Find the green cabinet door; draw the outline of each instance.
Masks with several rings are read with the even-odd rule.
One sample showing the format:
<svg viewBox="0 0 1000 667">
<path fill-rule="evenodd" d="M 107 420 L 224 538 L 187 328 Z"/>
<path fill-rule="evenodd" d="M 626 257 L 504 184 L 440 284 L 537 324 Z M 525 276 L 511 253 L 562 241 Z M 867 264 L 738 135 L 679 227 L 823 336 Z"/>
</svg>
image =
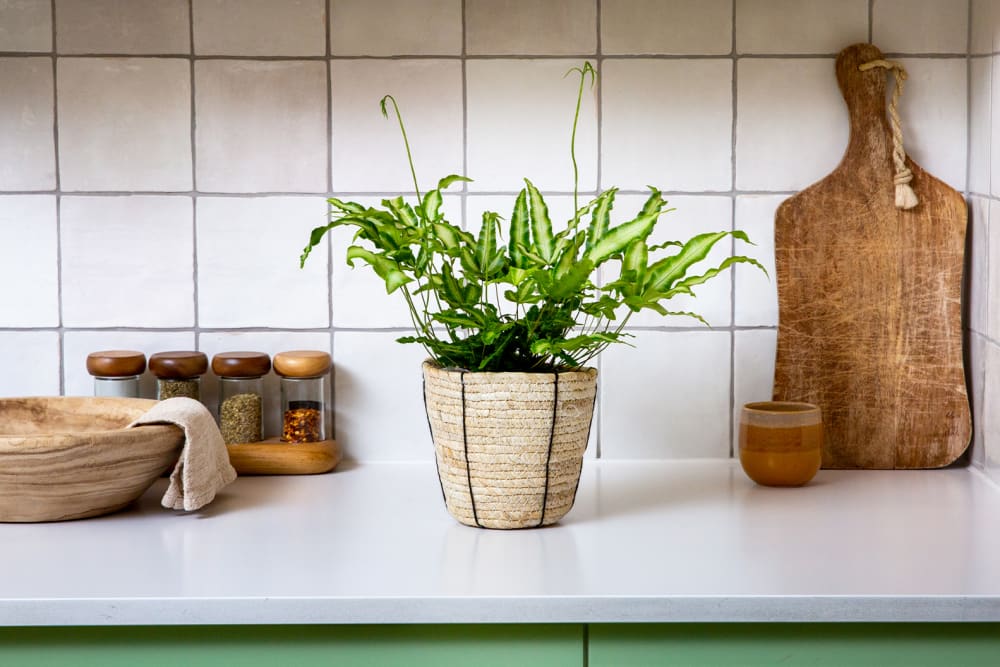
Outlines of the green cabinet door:
<svg viewBox="0 0 1000 667">
<path fill-rule="evenodd" d="M 581 667 L 584 663 L 584 630 L 582 625 L 423 625 L 415 626 L 271 626 L 0 628 L 0 667 L 332 667 L 345 666 L 402 667 Z"/>
<path fill-rule="evenodd" d="M 1000 624 L 790 624 L 701 624 L 593 625 L 588 628 L 588 667 L 801 667 L 1000 667 Z"/>
</svg>

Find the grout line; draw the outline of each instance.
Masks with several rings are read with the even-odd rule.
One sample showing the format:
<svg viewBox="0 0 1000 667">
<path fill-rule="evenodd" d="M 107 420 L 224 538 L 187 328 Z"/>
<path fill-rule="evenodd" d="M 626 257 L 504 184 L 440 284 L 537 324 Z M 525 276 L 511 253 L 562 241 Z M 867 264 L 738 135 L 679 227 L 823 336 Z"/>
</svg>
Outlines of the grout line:
<svg viewBox="0 0 1000 667">
<path fill-rule="evenodd" d="M 326 0 L 325 7 L 326 73 L 327 107 L 326 140 L 327 170 L 327 180 L 328 196 L 333 197 L 333 101 L 332 62 L 330 58 L 332 50 L 332 4 L 331 0 Z M 331 232 L 327 233 L 325 240 L 327 248 L 327 285 L 328 329 L 330 333 L 330 350 L 332 359 L 334 308 L 333 288 L 334 274 L 334 246 Z M 330 425 L 329 429 L 331 433 L 335 432 L 334 418 L 335 412 L 332 401 L 333 381 L 331 377 Z M 326 208 L 328 221 L 332 216 L 332 207 L 328 202 Z"/>
<path fill-rule="evenodd" d="M 116 191 L 56 190 L 0 190 L 0 195 L 27 195 L 60 194 L 68 196 L 106 197 L 152 196 L 177 197 L 253 198 L 274 197 L 329 197 L 333 191 L 332 187 L 330 191 L 299 192 L 262 191 L 258 192 L 226 192 L 190 190 L 183 191 L 127 190 Z M 662 194 L 666 196 L 701 197 L 716 197 L 765 195 L 781 195 L 790 196 L 798 192 L 790 190 L 740 190 L 709 190 L 705 191 L 663 190 Z M 338 197 L 412 197 L 416 193 L 404 191 L 336 191 Z M 481 191 L 444 193 L 444 198 L 466 195 L 472 198 L 500 196 L 515 197 L 520 191 Z M 621 188 L 617 191 L 617 195 L 639 195 L 648 196 L 650 190 Z M 573 191 L 541 190 L 543 196 L 573 196 Z M 596 190 L 582 190 L 578 193 L 582 196 L 597 196 L 601 192 Z M 988 198 L 992 195 L 980 195 Z"/>
<path fill-rule="evenodd" d="M 867 7 L 867 40 L 869 44 L 873 43 L 873 33 L 874 11 L 874 0 L 868 0 Z"/>
<path fill-rule="evenodd" d="M 197 193 L 197 151 L 196 132 L 197 126 L 196 103 L 196 84 L 194 52 L 194 33 L 193 0 L 188 0 L 189 24 L 189 47 L 190 119 L 191 177 L 192 191 Z M 195 349 L 199 349 L 200 340 L 199 319 L 199 276 L 198 253 L 198 199 L 196 195 L 191 199 L 192 233 L 192 247 L 193 315 L 195 343 Z"/>
<path fill-rule="evenodd" d="M 63 323 L 63 294 L 62 249 L 61 190 L 58 109 L 58 65 L 55 53 L 57 36 L 56 21 L 56 0 L 50 0 L 52 51 L 51 59 L 52 73 L 53 109 L 53 147 L 55 191 L 56 259 L 57 294 L 58 340 L 59 355 L 58 366 L 58 376 L 59 395 L 65 395 L 65 345 Z"/>
<path fill-rule="evenodd" d="M 597 87 L 595 104 L 596 108 L 596 137 L 597 147 L 596 184 L 598 194 L 603 188 L 602 152 L 603 148 L 603 45 L 601 32 L 603 9 L 603 0 L 596 0 L 595 28 L 596 32 L 596 55 L 595 69 L 597 73 Z M 592 418 L 596 421 L 596 431 L 594 436 L 595 446 L 595 459 L 600 460 L 602 456 L 603 440 L 603 408 L 602 392 L 599 385 L 595 401 L 595 413 Z M 603 355 L 598 355 L 594 361 L 600 379 L 603 367 L 602 360 Z M 603 284 L 603 272 L 598 268 L 597 277 L 599 284 Z"/>
<path fill-rule="evenodd" d="M 732 5 L 731 22 L 731 114 L 731 181 L 730 185 L 731 221 L 731 231 L 736 229 L 736 207 L 737 165 L 736 161 L 738 102 L 738 83 L 737 79 L 738 69 L 736 35 L 737 2 L 733 1 Z M 736 399 L 735 374 L 736 359 L 735 332 L 730 330 L 729 343 L 730 348 L 729 373 L 729 388 L 728 437 L 727 448 L 730 459 L 734 456 L 733 442 L 735 425 L 734 418 Z M 736 322 L 736 267 L 732 266 L 729 271 L 730 285 L 730 325 L 734 326 Z M 736 240 L 730 237 L 730 256 L 736 255 Z"/>
</svg>

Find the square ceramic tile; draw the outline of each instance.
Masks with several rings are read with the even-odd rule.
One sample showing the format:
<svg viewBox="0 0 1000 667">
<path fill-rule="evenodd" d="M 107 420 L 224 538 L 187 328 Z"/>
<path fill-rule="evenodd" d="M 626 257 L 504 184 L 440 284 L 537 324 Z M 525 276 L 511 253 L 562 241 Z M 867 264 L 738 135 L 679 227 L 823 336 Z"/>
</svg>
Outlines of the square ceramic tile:
<svg viewBox="0 0 1000 667">
<path fill-rule="evenodd" d="M 971 17 L 970 54 L 987 54 L 993 52 L 993 31 L 1000 26 L 1000 4 L 995 0 L 971 0 Z"/>
<path fill-rule="evenodd" d="M 541 3 L 534 0 L 466 0 L 465 9 L 466 53 L 477 55 L 579 55 L 594 54 L 597 48 L 597 0 L 547 0 Z"/>
<path fill-rule="evenodd" d="M 951 0 L 872 0 L 872 40 L 884 53 L 967 53 L 969 20 L 968 4 Z"/>
<path fill-rule="evenodd" d="M 732 201 L 729 197 L 707 196 L 668 196 L 670 210 L 661 216 L 649 239 L 650 244 L 659 244 L 669 241 L 685 242 L 697 234 L 732 230 Z M 712 327 L 724 327 L 731 323 L 732 278 L 728 269 L 705 283 L 693 288 L 695 296 L 679 295 L 661 303 L 669 312 L 696 312 L 707 320 Z M 629 317 L 629 326 L 657 327 L 698 327 L 703 326 L 697 319 L 683 316 L 663 316 L 651 310 L 643 310 Z M 648 197 L 641 195 L 617 195 L 612 213 L 612 225 L 617 225 L 636 217 Z M 689 270 L 689 276 L 699 275 L 718 265 L 731 255 L 732 244 L 729 238 L 724 238 L 715 245 L 707 257 Z M 620 274 L 620 262 L 612 260 L 602 269 L 602 282 L 614 281 Z M 650 262 L 677 253 L 677 247 L 669 247 L 651 255 Z M 623 307 L 620 317 L 629 312 Z"/>
<path fill-rule="evenodd" d="M 348 56 L 359 55 L 383 56 L 402 55 L 458 55 L 462 53 L 462 0 L 330 0 L 330 44 L 332 54 Z"/>
<path fill-rule="evenodd" d="M 20 331 L 16 332 L 0 332 L 0 348 L 6 352 L 5 371 L 0 377 L 0 397 L 27 396 L 52 396 L 60 394 L 59 365 L 60 346 L 58 333 L 49 331 Z"/>
<path fill-rule="evenodd" d="M 908 76 L 899 105 L 899 112 L 903 123 L 904 145 L 907 155 L 928 171 L 959 191 L 965 190 L 968 135 L 967 91 L 969 73 L 965 57 L 944 59 L 898 59 L 907 71 Z"/>
<path fill-rule="evenodd" d="M 985 446 L 983 439 L 985 363 L 985 359 L 987 340 L 981 335 L 973 332 L 966 335 L 966 373 L 971 391 L 970 400 L 974 430 L 971 460 L 973 465 L 981 469 L 985 468 L 986 457 Z"/>
<path fill-rule="evenodd" d="M 194 52 L 200 55 L 309 56 L 318 56 L 326 54 L 326 0 L 193 0 L 193 22 Z"/>
<path fill-rule="evenodd" d="M 387 94 L 391 94 L 399 106 L 406 130 L 421 191 L 433 188 L 441 177 L 463 172 L 463 129 L 462 66 L 458 60 L 336 60 L 331 63 L 332 107 L 332 150 L 333 186 L 335 190 L 359 192 L 413 191 L 413 181 L 397 119 L 391 103 L 387 105 L 388 119 L 381 114 L 379 102 Z"/>
<path fill-rule="evenodd" d="M 732 169 L 732 63 L 729 59 L 709 60 L 611 60 L 602 63 L 602 187 L 616 186 L 628 189 L 643 189 L 649 184 L 665 190 L 705 191 L 730 189 Z"/>
<path fill-rule="evenodd" d="M 735 330 L 734 351 L 733 451 L 738 457 L 738 430 L 742 406 L 752 401 L 772 401 L 777 338 L 777 329 Z"/>
<path fill-rule="evenodd" d="M 197 184 L 199 190 L 207 192 L 325 192 L 327 188 L 327 117 L 326 66 L 322 62 L 209 60 L 196 62 L 196 124 Z"/>
<path fill-rule="evenodd" d="M 1000 56 L 994 56 L 990 59 L 991 63 L 990 102 L 990 123 L 991 127 L 990 136 L 990 193 L 994 196 L 1000 196 L 1000 168 L 997 173 L 992 173 L 992 164 L 1000 164 L 1000 131 L 995 131 L 991 128 L 1000 128 Z"/>
<path fill-rule="evenodd" d="M 994 341 L 1000 341 L 1000 202 L 991 199 L 987 237 L 988 241 L 988 253 L 987 264 L 988 270 L 987 297 L 988 301 L 987 310 L 986 334 Z"/>
<path fill-rule="evenodd" d="M 50 190 L 56 187 L 53 111 L 52 61 L 48 58 L 35 57 L 0 58 L 0 97 L 0 190 Z"/>
<path fill-rule="evenodd" d="M 204 332 L 199 334 L 197 348 L 209 357 L 210 362 L 214 355 L 222 352 L 243 351 L 265 352 L 273 358 L 278 352 L 306 349 L 331 352 L 331 334 L 327 332 L 270 332 Z M 272 371 L 263 377 L 264 438 L 281 436 L 282 418 L 280 400 L 280 378 Z M 203 377 L 201 399 L 213 413 L 217 415 L 219 394 L 218 379 L 211 370 Z M 331 381 L 327 379 L 325 388 L 331 397 Z"/>
<path fill-rule="evenodd" d="M 991 174 L 991 104 L 992 84 L 991 58 L 986 57 L 970 59 L 970 72 L 969 157 L 969 190 L 975 193 L 989 194 Z"/>
<path fill-rule="evenodd" d="M 778 302 L 775 260 L 774 231 L 774 219 L 777 208 L 787 197 L 783 195 L 748 195 L 738 197 L 736 201 L 735 226 L 748 234 L 754 246 L 741 245 L 740 252 L 759 260 L 767 270 L 767 275 L 754 266 L 740 265 L 735 268 L 735 324 L 739 326 L 776 326 L 778 322 Z"/>
<path fill-rule="evenodd" d="M 0 52 L 28 51 L 41 52 L 52 51 L 52 27 L 51 0 L 0 0 Z"/>
<path fill-rule="evenodd" d="M 732 48 L 732 0 L 603 0 L 601 7 L 601 50 L 604 55 L 629 54 L 678 54 L 721 55 L 730 53 Z"/>
<path fill-rule="evenodd" d="M 570 140 L 579 81 L 576 75 L 564 76 L 569 69 L 581 65 L 576 60 L 475 60 L 467 62 L 467 140 L 468 176 L 475 181 L 468 184 L 470 191 L 517 191 L 524 187 L 523 178 L 529 178 L 540 190 L 573 191 L 573 171 L 570 156 Z M 596 87 L 590 90 L 588 81 L 582 100 L 576 139 L 576 155 L 580 171 L 579 186 L 581 191 L 593 191 L 596 187 L 597 134 L 596 121 Z"/>
<path fill-rule="evenodd" d="M 835 54 L 850 44 L 868 41 L 868 0 L 841 0 L 835 3 L 824 0 L 735 0 L 736 20 L 736 49 L 739 54 Z"/>
<path fill-rule="evenodd" d="M 631 342 L 635 347 L 622 345 L 612 346 L 602 354 L 600 387 L 601 417 L 601 457 L 609 459 L 659 459 L 728 457 L 730 425 L 730 333 L 718 331 L 676 332 L 639 331 Z"/>
<path fill-rule="evenodd" d="M 1000 347 L 994 342 L 986 342 L 985 347 L 985 373 L 983 415 L 983 435 L 986 469 L 987 473 L 996 483 L 1000 484 Z"/>
<path fill-rule="evenodd" d="M 826 176 L 837 166 L 846 149 L 849 131 L 847 110 L 836 81 L 833 59 L 741 59 L 738 64 L 737 83 L 738 89 L 736 135 L 736 187 L 741 190 L 799 190 Z"/>
<path fill-rule="evenodd" d="M 70 191 L 186 191 L 192 188 L 191 145 L 191 86 L 189 61 L 180 59 L 132 58 L 61 58 L 57 67 L 60 169 L 62 189 Z"/>
<path fill-rule="evenodd" d="M 365 263 L 356 260 L 353 268 L 345 262 L 347 247 L 356 243 L 369 248 L 366 243 L 354 240 L 354 229 L 347 227 L 338 227 L 328 233 L 332 250 L 332 304 L 333 326 L 353 328 L 380 328 L 395 327 L 410 328 L 413 324 L 402 292 L 387 294 L 385 282 Z M 456 225 L 462 225 L 462 202 L 459 196 L 445 195 L 442 209 L 447 220 Z M 381 198 L 350 198 L 365 206 L 379 206 Z M 410 203 L 414 203 L 412 198 L 407 198 Z"/>
<path fill-rule="evenodd" d="M 990 250 L 988 230 L 990 226 L 990 215 L 991 201 L 982 197 L 972 196 L 969 203 L 969 220 L 966 244 L 967 257 L 965 298 L 966 302 L 967 326 L 978 333 L 985 334 L 987 330 L 987 319 L 989 295 L 989 278 Z M 1000 256 L 994 260 L 1000 264 Z"/>
<path fill-rule="evenodd" d="M 19 196 L 0 196 L 0 281 L 5 287 L 0 290 L 0 326 L 17 327 L 44 326 L 59 326 L 56 197 L 48 195 L 23 195 Z"/>
<path fill-rule="evenodd" d="M 86 371 L 86 356 L 93 352 L 112 349 L 138 350 L 144 353 L 148 359 L 154 353 L 173 350 L 196 350 L 195 334 L 189 331 L 68 331 L 64 333 L 63 346 L 64 394 L 74 396 L 86 396 L 93 395 L 93 377 Z M 156 378 L 147 370 L 140 378 L 140 397 L 156 399 Z"/>
<path fill-rule="evenodd" d="M 323 244 L 314 249 L 304 267 L 299 269 L 299 255 L 308 241 L 311 230 L 326 223 L 326 202 L 318 197 L 217 198 L 200 196 L 197 201 L 197 228 L 199 324 L 206 327 L 257 327 L 298 328 L 325 327 L 329 325 L 328 248 Z"/>
<path fill-rule="evenodd" d="M 57 51 L 64 54 L 181 54 L 190 52 L 189 0 L 56 0 L 56 17 Z"/>
<path fill-rule="evenodd" d="M 179 196 L 63 196 L 61 206 L 63 324 L 72 327 L 186 327 L 194 324 L 192 199 Z"/>
<path fill-rule="evenodd" d="M 399 333 L 335 332 L 334 337 L 334 382 L 336 438 L 342 447 L 346 458 L 361 461 L 429 461 L 433 459 L 433 448 L 423 402 L 421 364 L 428 354 L 418 345 L 396 343 Z"/>
</svg>

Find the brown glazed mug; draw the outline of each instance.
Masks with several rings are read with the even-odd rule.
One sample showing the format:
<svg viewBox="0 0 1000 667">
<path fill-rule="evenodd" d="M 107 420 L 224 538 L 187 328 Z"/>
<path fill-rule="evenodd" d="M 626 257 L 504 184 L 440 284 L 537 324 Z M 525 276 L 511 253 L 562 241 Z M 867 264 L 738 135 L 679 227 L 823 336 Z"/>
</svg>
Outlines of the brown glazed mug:
<svg viewBox="0 0 1000 667">
<path fill-rule="evenodd" d="M 741 465 L 748 477 L 759 484 L 767 486 L 801 486 L 810 481 L 820 468 L 822 460 L 823 426 L 820 408 L 814 404 L 797 402 L 770 401 L 749 403 L 742 408 L 739 430 L 739 453 Z"/>
</svg>

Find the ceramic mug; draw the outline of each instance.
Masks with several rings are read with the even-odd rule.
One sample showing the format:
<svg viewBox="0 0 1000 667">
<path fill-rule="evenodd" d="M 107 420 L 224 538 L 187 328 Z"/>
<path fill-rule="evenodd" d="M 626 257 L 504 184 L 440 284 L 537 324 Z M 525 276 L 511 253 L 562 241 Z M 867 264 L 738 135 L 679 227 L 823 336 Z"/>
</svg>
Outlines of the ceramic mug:
<svg viewBox="0 0 1000 667">
<path fill-rule="evenodd" d="M 801 486 L 810 481 L 820 468 L 822 460 L 823 426 L 820 408 L 814 404 L 797 402 L 770 401 L 749 403 L 742 408 L 739 432 L 739 454 L 741 464 L 748 477 L 759 484 L 767 486 Z"/>
</svg>

